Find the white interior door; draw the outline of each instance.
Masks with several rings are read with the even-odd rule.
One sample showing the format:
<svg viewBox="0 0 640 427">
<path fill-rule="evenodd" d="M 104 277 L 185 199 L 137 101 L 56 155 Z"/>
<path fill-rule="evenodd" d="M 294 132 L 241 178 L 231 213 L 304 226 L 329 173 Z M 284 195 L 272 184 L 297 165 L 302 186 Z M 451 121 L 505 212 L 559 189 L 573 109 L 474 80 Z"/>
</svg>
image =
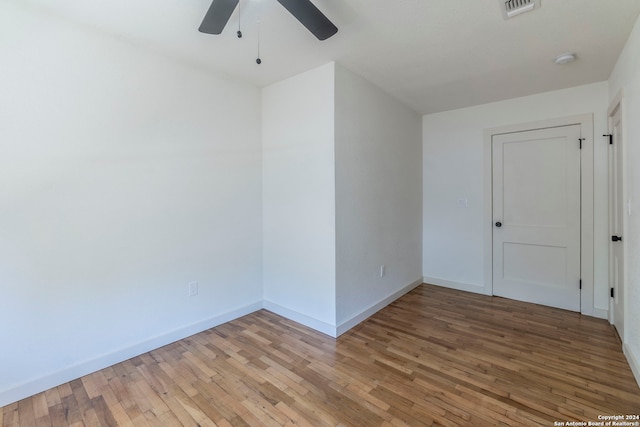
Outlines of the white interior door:
<svg viewBox="0 0 640 427">
<path fill-rule="evenodd" d="M 581 206 L 580 183 L 580 125 L 573 125 L 497 135 L 492 136 L 493 196 L 493 294 L 499 296 L 576 311 L 580 311 L 580 212 Z"/>
<path fill-rule="evenodd" d="M 623 224 L 626 209 L 623 191 L 623 165 L 622 145 L 623 141 L 621 110 L 619 106 L 610 119 L 610 129 L 612 137 L 610 146 L 609 191 L 610 197 L 609 202 L 610 244 L 609 253 L 610 264 L 609 269 L 610 285 L 613 290 L 613 297 L 611 303 L 613 314 L 612 318 L 613 323 L 624 343 L 624 300 L 625 296 L 624 287 L 624 246 L 622 238 Z"/>
</svg>

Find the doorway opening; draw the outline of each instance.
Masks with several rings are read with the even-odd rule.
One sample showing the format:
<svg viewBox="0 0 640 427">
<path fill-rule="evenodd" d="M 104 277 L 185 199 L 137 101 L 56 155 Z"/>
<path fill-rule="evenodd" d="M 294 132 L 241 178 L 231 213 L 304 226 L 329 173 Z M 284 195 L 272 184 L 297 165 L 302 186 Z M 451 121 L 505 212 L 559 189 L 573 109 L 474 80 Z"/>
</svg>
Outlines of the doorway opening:
<svg viewBox="0 0 640 427">
<path fill-rule="evenodd" d="M 625 157 L 624 153 L 625 147 L 622 123 L 623 119 L 621 97 L 618 96 L 609 110 L 608 117 L 609 157 L 609 251 L 610 321 L 617 331 L 622 342 L 625 343 L 625 311 L 626 277 L 625 268 L 626 262 L 625 217 L 630 208 L 625 192 Z"/>
</svg>

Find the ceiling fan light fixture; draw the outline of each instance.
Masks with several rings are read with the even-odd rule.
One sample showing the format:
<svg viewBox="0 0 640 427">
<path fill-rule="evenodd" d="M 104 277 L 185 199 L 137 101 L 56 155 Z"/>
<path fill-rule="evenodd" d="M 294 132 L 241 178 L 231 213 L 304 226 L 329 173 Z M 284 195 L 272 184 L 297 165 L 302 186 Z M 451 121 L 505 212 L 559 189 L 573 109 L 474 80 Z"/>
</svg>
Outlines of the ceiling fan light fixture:
<svg viewBox="0 0 640 427">
<path fill-rule="evenodd" d="M 311 0 L 277 0 L 280 4 L 317 38 L 320 40 L 328 39 L 338 32 L 338 28 L 313 4 Z M 234 11 L 239 5 L 240 0 L 213 0 L 199 28 L 200 32 L 208 34 L 221 34 Z M 238 27 L 237 37 L 242 38 L 242 32 Z M 240 14 L 238 14 L 238 22 L 240 27 Z"/>
<path fill-rule="evenodd" d="M 572 62 L 576 60 L 576 54 L 574 53 L 564 53 L 554 58 L 554 63 L 560 65 L 566 64 Z"/>
</svg>

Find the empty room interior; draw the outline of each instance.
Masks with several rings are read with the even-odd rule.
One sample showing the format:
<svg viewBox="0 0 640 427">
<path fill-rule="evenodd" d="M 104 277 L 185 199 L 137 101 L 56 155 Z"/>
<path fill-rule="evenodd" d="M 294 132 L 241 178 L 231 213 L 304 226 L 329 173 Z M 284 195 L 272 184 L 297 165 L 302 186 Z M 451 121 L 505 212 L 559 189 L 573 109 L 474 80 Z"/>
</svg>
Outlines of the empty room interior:
<svg viewBox="0 0 640 427">
<path fill-rule="evenodd" d="M 615 425 L 640 426 L 640 154 L 640 0 L 555 0 L 222 0 L 162 1 L 0 0 L 0 426 L 234 426 Z"/>
</svg>

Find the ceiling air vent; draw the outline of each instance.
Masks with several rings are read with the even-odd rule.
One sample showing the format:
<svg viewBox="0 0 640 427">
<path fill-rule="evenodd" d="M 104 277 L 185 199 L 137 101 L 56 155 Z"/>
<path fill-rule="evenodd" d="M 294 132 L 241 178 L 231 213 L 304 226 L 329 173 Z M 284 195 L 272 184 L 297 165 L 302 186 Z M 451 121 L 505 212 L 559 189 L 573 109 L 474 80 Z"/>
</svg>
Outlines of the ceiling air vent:
<svg viewBox="0 0 640 427">
<path fill-rule="evenodd" d="M 529 12 L 539 7 L 540 5 L 540 0 L 499 0 L 502 6 L 502 10 L 503 16 L 506 19 L 512 18 L 523 13 Z"/>
</svg>

